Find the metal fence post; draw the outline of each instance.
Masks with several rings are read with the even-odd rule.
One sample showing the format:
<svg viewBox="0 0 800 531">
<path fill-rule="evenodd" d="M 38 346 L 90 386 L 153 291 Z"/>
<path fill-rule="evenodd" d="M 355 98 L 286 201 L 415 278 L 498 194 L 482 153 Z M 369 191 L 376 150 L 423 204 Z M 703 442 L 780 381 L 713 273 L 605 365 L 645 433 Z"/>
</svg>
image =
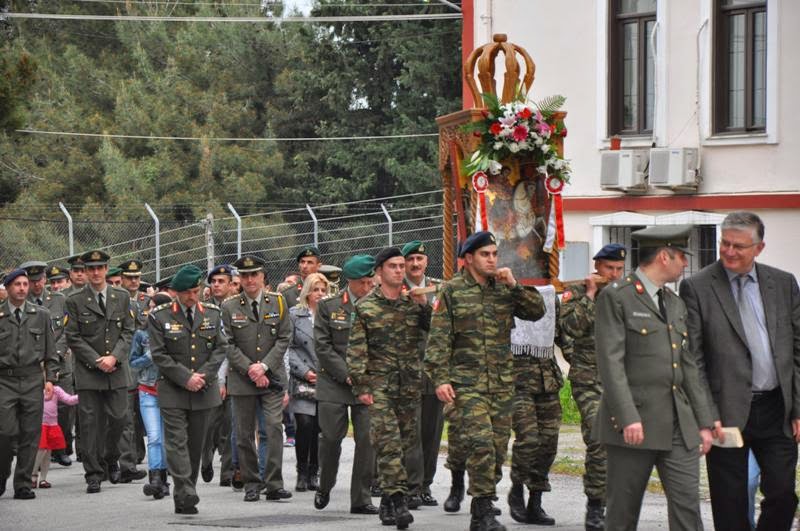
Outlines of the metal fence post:
<svg viewBox="0 0 800 531">
<path fill-rule="evenodd" d="M 380 204 L 381 208 L 387 220 L 388 226 L 388 241 L 389 239 L 388 245 L 391 246 L 393 245 L 393 221 L 388 211 L 383 203 Z"/>
<path fill-rule="evenodd" d="M 74 242 L 73 221 L 72 217 L 63 203 L 59 201 L 59 206 L 62 212 L 65 216 L 68 222 L 68 226 L 69 254 L 70 257 L 74 255 Z"/>
<path fill-rule="evenodd" d="M 154 231 L 155 243 L 155 268 L 156 282 L 161 281 L 160 272 L 161 268 L 160 257 L 160 220 L 149 204 L 145 203 L 144 205 L 154 222 L 155 227 Z"/>
<path fill-rule="evenodd" d="M 208 213 L 204 222 L 206 235 L 206 246 L 207 268 L 208 272 L 213 269 L 215 260 L 215 250 L 213 229 L 214 221 L 213 213 Z"/>
<path fill-rule="evenodd" d="M 229 201 L 227 204 L 228 210 L 232 213 L 236 220 L 237 226 L 236 238 L 237 240 L 237 259 L 241 257 L 242 249 L 242 221 L 240 216 Z"/>
<path fill-rule="evenodd" d="M 306 205 L 307 210 L 313 221 L 313 226 L 314 246 L 317 247 L 319 246 L 318 241 L 318 220 L 312 208 L 307 204 Z"/>
</svg>

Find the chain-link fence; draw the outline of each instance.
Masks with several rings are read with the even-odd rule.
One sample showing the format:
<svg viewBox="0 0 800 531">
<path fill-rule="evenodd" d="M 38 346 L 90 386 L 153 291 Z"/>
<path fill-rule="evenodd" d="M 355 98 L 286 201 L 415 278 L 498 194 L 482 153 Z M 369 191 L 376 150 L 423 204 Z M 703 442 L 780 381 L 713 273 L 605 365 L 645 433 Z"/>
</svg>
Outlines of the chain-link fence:
<svg viewBox="0 0 800 531">
<path fill-rule="evenodd" d="M 256 254 L 266 258 L 268 279 L 274 286 L 296 268 L 296 257 L 301 247 L 314 244 L 319 247 L 325 263 L 341 266 L 348 257 L 357 254 L 372 254 L 389 245 L 401 246 L 410 240 L 422 240 L 428 248 L 429 262 L 428 274 L 435 277 L 442 276 L 442 192 L 432 191 L 413 194 L 354 202 L 302 207 L 278 211 L 239 215 L 234 205 L 227 205 L 231 216 L 222 217 L 211 214 L 191 222 L 170 221 L 147 205 L 142 205 L 140 218 L 122 221 L 101 219 L 98 210 L 89 217 L 74 220 L 67 206 L 43 207 L 25 217 L 4 211 L 0 216 L 0 267 L 6 271 L 26 260 L 36 259 L 64 265 L 69 255 L 96 248 L 102 249 L 112 255 L 112 265 L 134 258 L 144 262 L 143 280 L 153 282 L 171 275 L 182 265 L 190 263 L 206 269 L 218 264 L 230 263 L 243 254 Z"/>
</svg>

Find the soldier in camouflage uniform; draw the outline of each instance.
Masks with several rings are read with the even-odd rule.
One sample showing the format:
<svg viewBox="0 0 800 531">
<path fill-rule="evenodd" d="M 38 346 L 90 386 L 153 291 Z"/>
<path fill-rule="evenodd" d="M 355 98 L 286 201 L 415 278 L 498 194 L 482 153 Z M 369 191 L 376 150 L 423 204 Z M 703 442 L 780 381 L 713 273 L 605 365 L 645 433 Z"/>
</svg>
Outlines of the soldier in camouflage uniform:
<svg viewBox="0 0 800 531">
<path fill-rule="evenodd" d="M 380 517 L 383 524 L 391 520 L 390 503 L 394 510 L 394 520 L 398 529 L 405 529 L 413 520 L 406 502 L 408 478 L 402 459 L 418 444 L 418 417 L 422 391 L 420 349 L 424 331 L 428 329 L 430 320 L 430 308 L 424 295 L 406 295 L 402 290 L 406 262 L 398 248 L 391 247 L 382 250 L 375 256 L 376 272 L 380 279 L 380 286 L 369 295 L 357 303 L 347 354 L 348 373 L 353 383 L 353 389 L 359 400 L 370 408 L 370 438 L 378 456 L 378 471 L 383 492 Z"/>
<path fill-rule="evenodd" d="M 464 481 L 464 477 L 466 469 L 467 453 L 467 448 L 461 435 L 461 430 L 459 424 L 459 419 L 453 403 L 449 403 L 443 408 L 443 413 L 448 422 L 448 427 L 447 431 L 448 439 L 448 452 L 445 466 L 452 472 L 451 488 L 448 497 L 445 501 L 443 507 L 446 512 L 458 512 L 465 495 Z"/>
<path fill-rule="evenodd" d="M 446 404 L 455 401 L 456 414 L 468 449 L 467 468 L 470 476 L 469 493 L 473 496 L 470 529 L 474 531 L 497 531 L 506 529 L 494 517 L 492 501 L 496 493 L 496 483 L 501 476 L 510 433 L 513 390 L 513 366 L 510 347 L 510 336 L 515 317 L 535 321 L 545 314 L 544 300 L 535 288 L 524 288 L 518 284 L 509 268 L 497 268 L 497 245 L 493 234 L 482 230 L 472 235 L 462 243 L 459 254 L 465 261 L 465 266 L 459 275 L 444 284 L 434 309 L 425 358 L 425 370 L 436 386 L 437 397 Z"/>
<path fill-rule="evenodd" d="M 584 491 L 587 497 L 587 510 L 585 520 L 586 531 L 602 530 L 604 526 L 604 516 L 606 473 L 606 453 L 604 447 L 590 436 L 600 402 L 601 391 L 596 362 L 594 332 L 596 296 L 604 283 L 619 280 L 624 273 L 626 250 L 621 244 L 612 243 L 605 246 L 594 257 L 595 272 L 588 277 L 584 285 L 569 287 L 562 295 L 560 322 L 562 335 L 570 339 L 572 348 L 563 350 L 566 361 L 570 364 L 569 377 L 572 387 L 572 393 L 581 416 L 581 432 L 586 446 L 584 482 Z"/>
<path fill-rule="evenodd" d="M 510 512 L 513 519 L 519 522 L 540 525 L 555 525 L 555 520 L 546 513 L 541 505 L 542 493 L 550 491 L 549 472 L 557 452 L 558 438 L 562 415 L 559 392 L 563 382 L 563 376 L 556 360 L 553 346 L 541 347 L 537 346 L 512 344 L 514 375 L 514 394 L 512 423 L 515 436 L 512 448 L 511 487 L 508 497 Z M 558 328 L 558 305 L 556 301 L 554 310 L 555 340 L 563 348 Z M 527 509 L 525 506 L 523 486 L 528 486 L 529 494 Z"/>
</svg>

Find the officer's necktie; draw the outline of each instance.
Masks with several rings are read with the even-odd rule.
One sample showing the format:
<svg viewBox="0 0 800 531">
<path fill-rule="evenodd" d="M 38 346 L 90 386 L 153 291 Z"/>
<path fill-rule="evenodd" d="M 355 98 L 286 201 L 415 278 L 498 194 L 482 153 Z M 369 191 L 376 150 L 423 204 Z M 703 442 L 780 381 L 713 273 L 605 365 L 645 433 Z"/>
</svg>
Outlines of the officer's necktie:
<svg viewBox="0 0 800 531">
<path fill-rule="evenodd" d="M 37 305 L 42 306 L 42 300 L 41 298 L 37 298 L 36 301 Z"/>
<path fill-rule="evenodd" d="M 252 305 L 252 310 L 255 319 L 257 323 L 259 320 L 258 302 L 253 300 Z"/>
<path fill-rule="evenodd" d="M 666 308 L 664 301 L 664 296 L 663 287 L 657 291 L 657 293 L 659 312 L 666 323 L 668 321 Z"/>
<path fill-rule="evenodd" d="M 14 312 L 15 314 L 16 320 L 18 324 L 21 324 L 21 310 L 18 308 L 16 308 Z"/>
<path fill-rule="evenodd" d="M 104 315 L 106 314 L 106 307 L 104 303 L 104 297 L 102 293 L 98 293 L 98 303 L 100 308 Z"/>
<path fill-rule="evenodd" d="M 186 313 L 187 320 L 190 326 L 190 328 L 193 328 L 194 323 L 193 321 L 192 310 L 191 308 L 187 308 Z"/>
</svg>

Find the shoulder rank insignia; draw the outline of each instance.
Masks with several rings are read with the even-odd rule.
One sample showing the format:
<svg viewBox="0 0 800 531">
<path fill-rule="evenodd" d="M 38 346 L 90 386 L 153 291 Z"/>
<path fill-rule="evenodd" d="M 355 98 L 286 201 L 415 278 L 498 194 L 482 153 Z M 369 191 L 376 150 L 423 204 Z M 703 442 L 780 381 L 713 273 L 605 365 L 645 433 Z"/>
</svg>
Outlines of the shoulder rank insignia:
<svg viewBox="0 0 800 531">
<path fill-rule="evenodd" d="M 638 294 L 643 294 L 645 290 L 643 285 L 640 281 L 636 281 L 634 284 L 635 289 Z"/>
</svg>

